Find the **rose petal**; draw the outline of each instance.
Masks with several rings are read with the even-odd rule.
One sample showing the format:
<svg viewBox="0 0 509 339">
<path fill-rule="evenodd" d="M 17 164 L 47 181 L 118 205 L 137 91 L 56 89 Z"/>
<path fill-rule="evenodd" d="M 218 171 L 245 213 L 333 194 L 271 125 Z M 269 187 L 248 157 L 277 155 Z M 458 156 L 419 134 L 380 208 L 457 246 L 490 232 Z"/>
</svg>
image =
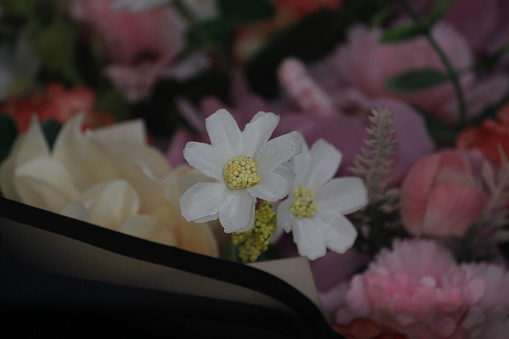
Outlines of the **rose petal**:
<svg viewBox="0 0 509 339">
<path fill-rule="evenodd" d="M 173 246 L 176 244 L 176 240 L 172 233 L 158 223 L 157 217 L 150 215 L 134 215 L 127 218 L 122 224 L 119 229 L 120 232 L 140 238 L 151 241 L 166 245 Z"/>
</svg>

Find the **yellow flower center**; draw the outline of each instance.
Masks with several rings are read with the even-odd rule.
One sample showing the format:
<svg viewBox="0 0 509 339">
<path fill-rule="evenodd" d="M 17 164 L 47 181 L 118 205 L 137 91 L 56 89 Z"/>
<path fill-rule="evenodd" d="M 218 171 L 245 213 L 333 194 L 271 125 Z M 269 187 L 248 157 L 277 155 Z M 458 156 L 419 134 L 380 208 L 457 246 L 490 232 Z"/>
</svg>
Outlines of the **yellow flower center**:
<svg viewBox="0 0 509 339">
<path fill-rule="evenodd" d="M 256 162 L 249 157 L 241 155 L 232 159 L 225 165 L 224 170 L 224 178 L 227 185 L 232 189 L 237 189 L 248 188 L 253 186 L 262 180 L 258 177 L 256 169 Z"/>
<path fill-rule="evenodd" d="M 292 192 L 295 197 L 295 201 L 291 204 L 290 210 L 295 216 L 299 218 L 312 217 L 315 215 L 317 209 L 315 193 L 313 190 L 305 186 L 299 186 L 301 187 L 294 188 Z"/>
</svg>

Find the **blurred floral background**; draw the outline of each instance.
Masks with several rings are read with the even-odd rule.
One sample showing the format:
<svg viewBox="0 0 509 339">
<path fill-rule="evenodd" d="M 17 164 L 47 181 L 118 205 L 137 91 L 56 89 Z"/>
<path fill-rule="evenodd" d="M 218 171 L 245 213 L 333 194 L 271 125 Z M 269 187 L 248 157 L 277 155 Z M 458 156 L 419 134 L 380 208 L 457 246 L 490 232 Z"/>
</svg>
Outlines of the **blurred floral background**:
<svg viewBox="0 0 509 339">
<path fill-rule="evenodd" d="M 509 331 L 509 231 L 508 227 L 509 175 L 509 1 L 497 0 L 1 0 L 0 7 L 0 185 L 2 196 L 140 237 L 227 260 L 249 261 L 306 255 L 280 227 L 270 231 L 271 238 L 257 235 L 246 243 L 260 250 L 255 256 L 236 256 L 231 247 L 246 246 L 245 236 L 225 234 L 216 221 L 197 223 L 182 218 L 178 201 L 184 192 L 203 177 L 184 160 L 183 151 L 188 141 L 209 142 L 205 120 L 219 109 L 226 108 L 242 129 L 258 111 L 273 112 L 280 117 L 273 137 L 299 130 L 309 146 L 322 139 L 340 152 L 340 165 L 333 177 L 359 177 L 366 187 L 367 203 L 347 216 L 357 233 L 347 251 L 328 250 L 325 255 L 309 260 L 326 317 L 335 330 L 351 338 L 504 338 Z M 264 214 L 255 217 L 265 225 L 275 222 L 264 204 Z"/>
</svg>

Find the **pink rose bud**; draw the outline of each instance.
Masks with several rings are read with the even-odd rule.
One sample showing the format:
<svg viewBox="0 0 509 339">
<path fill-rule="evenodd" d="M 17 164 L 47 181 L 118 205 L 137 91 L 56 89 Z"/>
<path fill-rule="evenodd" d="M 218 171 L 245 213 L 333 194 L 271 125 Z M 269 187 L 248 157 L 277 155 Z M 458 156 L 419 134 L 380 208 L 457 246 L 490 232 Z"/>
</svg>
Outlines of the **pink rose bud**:
<svg viewBox="0 0 509 339">
<path fill-rule="evenodd" d="M 434 236 L 438 237 L 451 236 L 462 236 L 473 224 L 487 201 L 487 196 L 474 177 L 471 164 L 464 153 L 453 151 L 442 151 L 422 158 L 416 162 L 405 177 L 401 190 L 401 212 L 405 229 L 411 234 L 418 236 Z"/>
</svg>

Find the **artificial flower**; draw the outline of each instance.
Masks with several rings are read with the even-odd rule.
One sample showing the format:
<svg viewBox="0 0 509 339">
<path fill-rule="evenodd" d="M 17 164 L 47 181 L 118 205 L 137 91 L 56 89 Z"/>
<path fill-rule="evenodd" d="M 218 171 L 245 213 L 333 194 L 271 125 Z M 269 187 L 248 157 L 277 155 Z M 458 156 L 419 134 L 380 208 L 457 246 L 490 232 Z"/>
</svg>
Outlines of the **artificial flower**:
<svg viewBox="0 0 509 339">
<path fill-rule="evenodd" d="M 291 193 L 288 198 L 281 202 L 277 210 L 277 217 L 278 227 L 282 227 L 287 232 L 292 232 L 300 255 L 305 256 L 312 260 L 325 255 L 327 248 L 338 253 L 343 253 L 353 245 L 358 232 L 352 224 L 344 215 L 357 211 L 367 204 L 367 191 L 361 179 L 355 177 L 333 178 L 341 162 L 341 153 L 325 140 L 321 139 L 314 144 L 310 150 L 306 149 L 292 160 L 293 169 L 296 174 Z"/>
<path fill-rule="evenodd" d="M 433 236 L 437 237 L 454 236 L 461 237 L 473 225 L 486 203 L 488 198 L 479 181 L 474 175 L 472 164 L 466 154 L 456 151 L 444 150 L 433 154 L 423 157 L 415 163 L 403 181 L 401 188 L 401 216 L 405 229 L 411 234 L 418 236 Z"/>
<path fill-rule="evenodd" d="M 146 136 L 142 125 L 138 120 L 85 132 L 80 131 L 84 115 L 78 115 L 64 125 L 51 151 L 46 141 L 36 118 L 34 117 L 28 131 L 20 136 L 13 147 L 9 156 L 0 166 L 0 182 L 2 194 L 6 197 L 23 203 L 82 220 L 117 231 L 161 243 L 208 255 L 217 256 L 217 246 L 209 225 L 188 223 L 178 213 L 172 200 L 178 200 L 181 193 L 175 181 L 179 181 L 178 172 L 170 169 L 161 153 L 146 144 Z"/>
<path fill-rule="evenodd" d="M 68 89 L 59 83 L 47 83 L 42 91 L 33 93 L 29 96 L 24 97 L 20 96 L 14 96 L 5 101 L 0 108 L 0 112 L 11 116 L 15 121 L 20 132 L 25 132 L 29 125 L 33 114 L 37 115 L 38 119 L 42 121 L 49 119 L 54 119 L 61 124 L 63 124 L 76 115 L 81 113 L 84 114 L 84 128 L 96 128 L 114 123 L 114 118 L 105 112 L 94 108 L 96 100 L 96 93 L 90 88 L 82 86 L 78 86 Z"/>
<path fill-rule="evenodd" d="M 211 181 L 198 183 L 185 192 L 181 199 L 182 214 L 186 220 L 201 222 L 219 219 L 226 233 L 247 231 L 254 226 L 255 204 L 257 198 L 273 202 L 284 198 L 290 190 L 294 175 L 284 164 L 300 152 L 304 141 L 299 132 L 291 132 L 268 141 L 279 121 L 279 117 L 272 113 L 258 112 L 241 132 L 234 119 L 228 111 L 221 109 L 206 119 L 206 126 L 212 144 L 189 142 L 184 150 L 184 156 L 190 165 L 209 177 Z"/>
<path fill-rule="evenodd" d="M 339 77 L 346 85 L 355 87 L 369 97 L 386 96 L 399 99 L 417 106 L 444 122 L 451 124 L 457 122 L 459 118 L 457 99 L 452 83 L 445 83 L 429 88 L 407 92 L 396 92 L 389 89 L 385 84 L 389 79 L 406 71 L 428 69 L 443 71 L 445 66 L 424 36 L 395 43 L 383 43 L 379 41 L 383 31 L 379 29 L 372 30 L 359 26 L 354 26 L 348 33 L 347 43 L 340 45 L 330 57 L 328 61 L 335 70 Z M 503 97 L 509 86 L 507 79 L 502 75 L 495 75 L 478 78 L 473 73 L 466 73 L 460 77 L 460 84 L 465 96 L 468 118 L 473 117 L 481 113 L 482 109 L 494 104 Z M 474 58 L 470 47 L 463 37 L 451 27 L 440 23 L 434 26 L 431 33 L 448 58 L 454 69 L 459 70 L 467 69 L 473 64 Z"/>
<path fill-rule="evenodd" d="M 341 325 L 337 324 L 332 324 L 332 328 L 337 332 L 345 336 L 349 339 L 406 339 L 407 337 L 390 329 L 387 329 L 382 326 L 380 326 L 368 319 L 355 319 L 346 326 Z"/>
<path fill-rule="evenodd" d="M 506 329 L 509 324 L 508 294 L 503 286 L 509 278 L 509 273 L 502 267 L 495 265 L 485 265 L 469 264 L 457 265 L 450 253 L 446 248 L 431 240 L 394 241 L 393 248 L 381 251 L 365 272 L 354 276 L 346 293 L 345 302 L 337 308 L 335 322 L 344 325 L 357 318 L 369 319 L 382 326 L 391 328 L 412 338 L 420 339 L 429 338 L 502 338 L 507 334 L 500 331 Z"/>
<path fill-rule="evenodd" d="M 82 28 L 84 38 L 90 42 L 98 40 L 107 64 L 104 71 L 112 81 L 115 87 L 121 91 L 126 99 L 131 102 L 140 101 L 148 96 L 156 82 L 164 76 L 166 71 L 171 68 L 172 63 L 183 46 L 182 28 L 178 25 L 176 15 L 169 7 L 152 9 L 141 12 L 117 11 L 110 9 L 115 0 L 75 0 L 71 3 L 70 12 L 72 17 Z"/>
<path fill-rule="evenodd" d="M 484 120 L 480 126 L 472 126 L 461 131 L 458 135 L 456 141 L 456 148 L 463 150 L 473 150 L 481 152 L 486 157 L 496 166 L 500 168 L 502 154 L 509 158 L 509 105 L 506 105 L 497 112 L 496 120 L 491 118 Z"/>
</svg>

